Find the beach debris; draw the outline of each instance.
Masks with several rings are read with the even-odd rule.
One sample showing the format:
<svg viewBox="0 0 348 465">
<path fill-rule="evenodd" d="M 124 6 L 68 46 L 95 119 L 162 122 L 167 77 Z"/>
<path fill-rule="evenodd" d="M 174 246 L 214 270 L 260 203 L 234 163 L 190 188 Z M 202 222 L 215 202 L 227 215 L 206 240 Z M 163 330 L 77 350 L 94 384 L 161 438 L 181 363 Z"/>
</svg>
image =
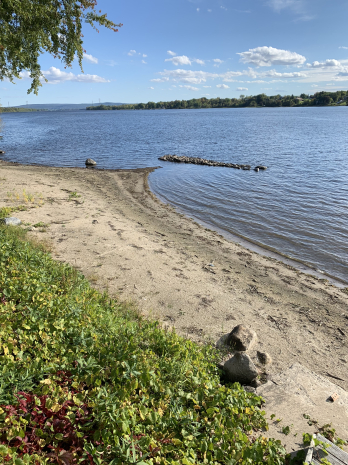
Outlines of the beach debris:
<svg viewBox="0 0 348 465">
<path fill-rule="evenodd" d="M 93 166 L 97 165 L 96 161 L 90 158 L 88 158 L 85 162 L 86 166 Z"/>
<path fill-rule="evenodd" d="M 1 223 L 6 225 L 9 226 L 19 226 L 21 224 L 21 220 L 15 217 L 9 217 L 7 218 L 3 218 L 1 221 Z"/>
<path fill-rule="evenodd" d="M 241 324 L 233 329 L 227 338 L 227 344 L 237 351 L 247 351 L 251 349 L 257 341 L 257 337 L 256 332 L 252 330 Z"/>
<path fill-rule="evenodd" d="M 248 384 L 252 382 L 258 375 L 258 371 L 256 367 L 249 356 L 245 353 L 241 352 L 237 352 L 233 357 L 226 361 L 223 368 L 225 372 L 227 379 L 232 382 L 239 382 L 242 384 Z"/>
<path fill-rule="evenodd" d="M 187 163 L 191 164 L 200 165 L 220 167 L 226 167 L 230 168 L 246 170 L 250 170 L 251 166 L 247 164 L 242 164 L 228 163 L 196 157 L 181 156 L 168 154 L 158 158 L 158 159 L 162 161 L 166 161 L 178 163 Z M 256 171 L 263 170 L 267 170 L 267 167 L 263 165 L 259 165 L 253 169 Z"/>
<path fill-rule="evenodd" d="M 257 351 L 257 355 L 259 362 L 263 365 L 269 365 L 272 363 L 272 359 L 270 355 L 266 352 L 263 352 Z"/>
<path fill-rule="evenodd" d="M 332 394 L 329 398 L 329 400 L 332 402 L 336 402 L 334 401 L 338 400 L 339 396 L 337 393 Z"/>
</svg>

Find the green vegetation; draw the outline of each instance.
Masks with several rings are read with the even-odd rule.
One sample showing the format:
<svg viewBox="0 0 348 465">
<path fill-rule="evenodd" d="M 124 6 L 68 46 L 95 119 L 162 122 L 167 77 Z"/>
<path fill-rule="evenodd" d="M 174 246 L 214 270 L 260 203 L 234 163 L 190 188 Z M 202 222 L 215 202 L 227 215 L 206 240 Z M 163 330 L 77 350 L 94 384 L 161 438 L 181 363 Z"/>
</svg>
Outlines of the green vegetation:
<svg viewBox="0 0 348 465">
<path fill-rule="evenodd" d="M 97 2 L 93 0 L 76 0 L 52 1 L 24 0 L 18 1 L 10 0 L 0 3 L 0 81 L 7 77 L 11 82 L 15 78 L 21 78 L 20 73 L 24 70 L 28 72 L 32 82 L 28 93 L 33 91 L 36 95 L 41 84 L 40 79 L 42 75 L 39 58 L 42 53 L 46 52 L 62 60 L 65 66 L 71 66 L 76 54 L 82 70 L 83 48 L 82 23 L 89 23 L 95 30 L 97 25 L 116 31 L 122 24 L 117 25 L 108 19 L 106 14 L 102 14 L 97 8 Z"/>
<path fill-rule="evenodd" d="M 12 207 L 1 207 L 0 210 L 0 219 L 2 219 L 8 217 L 13 213 L 17 211 L 26 211 L 27 209 L 27 207 L 23 205 L 18 205 L 20 206 Z"/>
<path fill-rule="evenodd" d="M 37 109 L 26 108 L 20 107 L 22 108 L 10 107 L 1 107 L 0 109 L 0 113 L 4 113 L 23 112 L 33 112 L 42 111 L 46 111 L 48 110 L 40 109 L 41 110 Z"/>
<path fill-rule="evenodd" d="M 239 384 L 221 386 L 216 361 L 216 353 L 211 347 L 201 347 L 161 328 L 158 323 L 142 319 L 132 309 L 91 288 L 85 278 L 71 267 L 55 261 L 41 249 L 25 241 L 22 228 L 0 227 L 0 455 L 3 463 L 12 465 L 58 463 L 91 465 L 144 464 L 273 464 L 283 464 L 285 452 L 280 442 L 263 438 L 260 430 L 267 427 L 264 413 L 260 409 L 262 399 L 243 390 Z"/>
<path fill-rule="evenodd" d="M 268 96 L 264 94 L 260 94 L 255 96 L 247 96 L 241 95 L 240 98 L 224 98 L 226 99 L 216 98 L 208 99 L 204 97 L 196 99 L 186 100 L 178 100 L 166 102 L 153 102 L 134 104 L 130 104 L 114 106 L 108 106 L 104 105 L 87 107 L 86 110 L 144 110 L 167 109 L 189 109 L 212 108 L 235 108 L 258 107 L 284 107 L 317 106 L 340 105 L 348 105 L 348 91 L 339 91 L 335 92 L 318 92 L 312 95 L 302 94 L 298 97 L 292 95 L 284 96 L 278 95 L 272 96 Z"/>
</svg>

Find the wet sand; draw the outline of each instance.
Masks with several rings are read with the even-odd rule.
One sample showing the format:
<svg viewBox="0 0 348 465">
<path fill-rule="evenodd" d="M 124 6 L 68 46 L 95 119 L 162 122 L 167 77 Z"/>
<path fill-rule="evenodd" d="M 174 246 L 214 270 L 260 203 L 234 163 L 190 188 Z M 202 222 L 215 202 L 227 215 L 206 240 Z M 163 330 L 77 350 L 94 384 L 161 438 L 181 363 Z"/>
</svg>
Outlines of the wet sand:
<svg viewBox="0 0 348 465">
<path fill-rule="evenodd" d="M 257 331 L 259 341 L 254 350 L 267 351 L 274 359 L 269 371 L 276 374 L 297 362 L 348 390 L 348 294 L 323 279 L 303 273 L 284 263 L 249 250 L 198 224 L 157 199 L 148 189 L 147 176 L 154 169 L 122 170 L 116 171 L 106 170 L 28 166 L 0 161 L 0 206 L 27 205 L 29 211 L 17 212 L 13 215 L 30 224 L 45 223 L 47 228 L 37 227 L 28 234 L 50 243 L 53 257 L 77 267 L 98 289 L 107 289 L 110 294 L 121 299 L 134 301 L 142 313 L 148 317 L 160 319 L 165 325 L 175 327 L 177 332 L 198 342 L 215 342 L 238 324 L 243 323 Z"/>
</svg>

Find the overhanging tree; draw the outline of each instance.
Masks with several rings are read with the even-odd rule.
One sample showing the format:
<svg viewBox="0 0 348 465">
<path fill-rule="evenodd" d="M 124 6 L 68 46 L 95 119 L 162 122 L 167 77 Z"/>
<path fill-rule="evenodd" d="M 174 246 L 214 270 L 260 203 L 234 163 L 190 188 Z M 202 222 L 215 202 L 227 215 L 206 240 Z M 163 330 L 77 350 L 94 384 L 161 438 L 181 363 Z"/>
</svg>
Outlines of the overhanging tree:
<svg viewBox="0 0 348 465">
<path fill-rule="evenodd" d="M 0 81 L 7 77 L 11 82 L 15 78 L 20 78 L 21 71 L 28 71 L 32 82 L 28 93 L 33 92 L 37 94 L 41 84 L 40 80 L 43 76 L 39 62 L 40 55 L 46 52 L 62 60 L 66 68 L 70 67 L 76 55 L 82 71 L 83 47 L 83 41 L 82 26 L 84 22 L 89 24 L 98 32 L 97 27 L 102 26 L 116 32 L 123 24 L 117 24 L 107 19 L 107 15 L 97 10 L 97 0 L 0 0 Z"/>
</svg>

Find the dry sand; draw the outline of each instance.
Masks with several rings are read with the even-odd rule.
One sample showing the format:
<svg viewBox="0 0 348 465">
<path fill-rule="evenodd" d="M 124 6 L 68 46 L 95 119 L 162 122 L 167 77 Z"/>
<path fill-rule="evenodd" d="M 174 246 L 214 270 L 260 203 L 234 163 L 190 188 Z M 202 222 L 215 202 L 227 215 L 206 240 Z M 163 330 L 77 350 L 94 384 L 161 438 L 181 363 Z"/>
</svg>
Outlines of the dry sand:
<svg viewBox="0 0 348 465">
<path fill-rule="evenodd" d="M 0 162 L 0 207 L 24 203 L 23 190 L 35 196 L 35 200 L 26 204 L 32 207 L 38 204 L 41 194 L 44 205 L 14 214 L 25 223 L 35 224 L 41 222 L 50 226 L 45 230 L 36 229 L 28 234 L 50 242 L 53 257 L 76 266 L 98 289 L 107 289 L 111 295 L 136 302 L 141 312 L 152 318 L 157 318 L 176 328 L 177 332 L 199 342 L 216 341 L 238 324 L 243 323 L 255 330 L 260 338 L 255 350 L 267 351 L 273 357 L 272 373 L 277 373 L 297 362 L 348 390 L 348 296 L 344 291 L 322 280 L 302 273 L 283 263 L 249 251 L 198 224 L 158 200 L 148 189 L 147 178 L 152 169 L 125 170 L 107 170 L 39 167 Z M 81 197 L 71 197 L 72 192 L 76 192 Z"/>
</svg>

